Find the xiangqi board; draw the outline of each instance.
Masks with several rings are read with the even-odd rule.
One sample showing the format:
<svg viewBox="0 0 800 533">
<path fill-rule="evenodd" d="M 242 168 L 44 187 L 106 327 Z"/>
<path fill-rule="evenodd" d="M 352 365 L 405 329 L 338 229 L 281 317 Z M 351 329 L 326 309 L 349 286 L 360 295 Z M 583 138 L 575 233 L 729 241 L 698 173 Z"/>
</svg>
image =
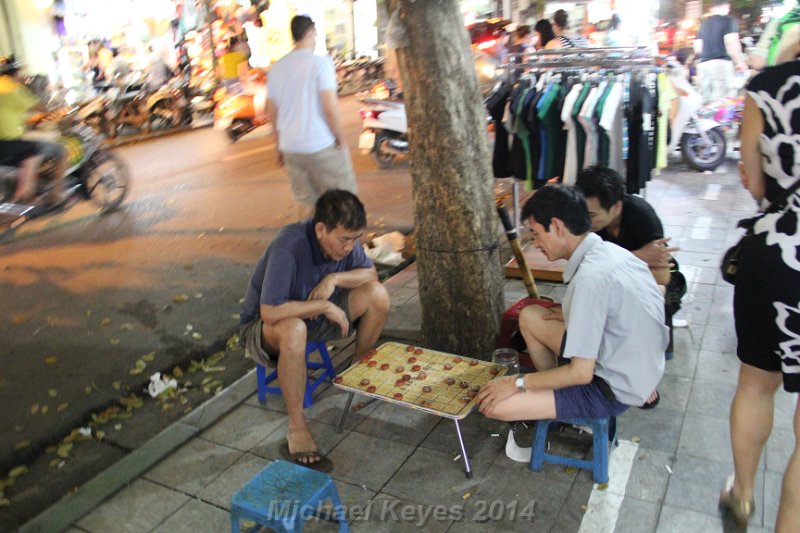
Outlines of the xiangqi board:
<svg viewBox="0 0 800 533">
<path fill-rule="evenodd" d="M 447 418 L 460 419 L 469 414 L 475 403 L 475 397 L 480 387 L 493 378 L 504 375 L 508 369 L 502 366 L 475 359 L 393 342 L 382 345 L 338 376 L 334 381 L 335 386 L 357 393 L 375 397 Z"/>
</svg>

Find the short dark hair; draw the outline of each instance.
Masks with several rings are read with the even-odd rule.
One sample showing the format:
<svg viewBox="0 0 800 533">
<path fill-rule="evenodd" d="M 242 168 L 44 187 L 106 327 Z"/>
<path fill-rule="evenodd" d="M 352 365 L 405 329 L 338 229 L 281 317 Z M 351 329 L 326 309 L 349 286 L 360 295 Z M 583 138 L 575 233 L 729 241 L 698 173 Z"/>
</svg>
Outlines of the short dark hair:
<svg viewBox="0 0 800 533">
<path fill-rule="evenodd" d="M 313 21 L 310 17 L 303 15 L 298 15 L 293 17 L 290 24 L 292 37 L 295 42 L 302 40 L 306 35 L 315 25 Z"/>
<path fill-rule="evenodd" d="M 340 225 L 348 231 L 360 230 L 366 227 L 366 212 L 363 204 L 356 195 L 348 191 L 339 189 L 332 189 L 323 193 L 316 202 L 313 218 L 314 224 L 323 223 L 328 231 L 331 231 Z"/>
<path fill-rule="evenodd" d="M 608 210 L 619 201 L 623 200 L 626 190 L 626 183 L 623 177 L 615 170 L 601 166 L 591 166 L 581 171 L 577 176 L 575 186 L 581 191 L 585 198 L 597 198 L 602 208 Z"/>
<path fill-rule="evenodd" d="M 531 28 L 527 25 L 521 25 L 515 30 L 515 34 L 517 38 L 521 39 L 527 36 L 531 33 Z"/>
<path fill-rule="evenodd" d="M 566 11 L 561 8 L 554 13 L 553 18 L 553 22 L 561 28 L 566 30 L 568 27 L 568 15 Z"/>
<path fill-rule="evenodd" d="M 521 219 L 526 220 L 532 218 L 538 223 L 548 232 L 552 218 L 557 218 L 563 222 L 568 230 L 574 235 L 582 235 L 588 232 L 591 227 L 589 212 L 584 198 L 580 191 L 574 188 L 559 184 L 547 185 L 535 192 L 533 196 L 525 203 L 521 212 Z"/>
</svg>

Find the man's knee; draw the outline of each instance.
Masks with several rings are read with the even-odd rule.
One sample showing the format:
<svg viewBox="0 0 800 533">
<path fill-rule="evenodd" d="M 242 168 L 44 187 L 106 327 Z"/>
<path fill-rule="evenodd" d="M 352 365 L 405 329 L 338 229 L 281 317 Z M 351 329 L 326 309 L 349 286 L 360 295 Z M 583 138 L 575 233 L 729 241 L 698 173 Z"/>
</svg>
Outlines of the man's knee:
<svg viewBox="0 0 800 533">
<path fill-rule="evenodd" d="M 378 281 L 371 281 L 361 286 L 357 289 L 358 297 L 363 299 L 366 304 L 364 307 L 367 312 L 371 311 L 381 314 L 387 314 L 390 306 L 390 297 L 384 285 Z"/>
<path fill-rule="evenodd" d="M 264 324 L 262 328 L 262 337 L 270 345 L 274 346 L 281 353 L 300 351 L 304 352 L 307 341 L 307 328 L 305 323 L 302 319 L 296 318 L 287 318 L 272 324 Z"/>
<path fill-rule="evenodd" d="M 542 331 L 546 322 L 543 316 L 548 313 L 552 313 L 549 309 L 539 305 L 529 305 L 520 311 L 519 320 L 520 328 L 535 334 Z"/>
</svg>

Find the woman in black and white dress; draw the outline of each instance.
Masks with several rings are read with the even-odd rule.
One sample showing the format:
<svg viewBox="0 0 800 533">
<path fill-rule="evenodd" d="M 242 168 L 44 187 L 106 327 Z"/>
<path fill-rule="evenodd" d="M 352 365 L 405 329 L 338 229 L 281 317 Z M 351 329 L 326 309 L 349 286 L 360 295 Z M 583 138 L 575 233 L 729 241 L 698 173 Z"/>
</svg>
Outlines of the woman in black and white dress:
<svg viewBox="0 0 800 533">
<path fill-rule="evenodd" d="M 755 225 L 756 237 L 742 250 L 734 295 L 734 313 L 738 343 L 737 354 L 742 363 L 730 418 L 735 476 L 729 480 L 720 497 L 720 506 L 743 528 L 754 512 L 753 498 L 755 478 L 763 449 L 772 429 L 775 393 L 781 384 L 787 392 L 800 392 L 800 192 L 794 192 L 783 210 L 763 216 Z M 800 61 L 794 60 L 765 70 L 749 83 L 741 131 L 741 158 L 740 169 L 743 183 L 763 210 L 800 177 Z M 784 476 L 776 532 L 795 530 L 800 510 L 800 452 L 797 447 L 800 437 L 800 408 L 796 407 L 794 415 L 795 448 Z"/>
</svg>

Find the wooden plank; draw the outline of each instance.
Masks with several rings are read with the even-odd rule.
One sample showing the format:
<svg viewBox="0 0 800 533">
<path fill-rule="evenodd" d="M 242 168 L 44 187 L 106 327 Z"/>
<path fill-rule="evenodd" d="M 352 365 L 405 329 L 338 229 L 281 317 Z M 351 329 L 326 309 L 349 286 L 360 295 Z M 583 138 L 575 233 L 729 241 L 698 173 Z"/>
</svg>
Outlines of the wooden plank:
<svg viewBox="0 0 800 533">
<path fill-rule="evenodd" d="M 538 250 L 535 246 L 527 245 L 523 248 L 523 253 L 525 261 L 535 280 L 563 283 L 563 275 L 567 262 L 566 260 L 548 261 L 542 252 Z M 521 270 L 515 258 L 513 258 L 505 265 L 505 273 L 506 277 L 515 278 L 521 278 L 522 274 Z"/>
</svg>

